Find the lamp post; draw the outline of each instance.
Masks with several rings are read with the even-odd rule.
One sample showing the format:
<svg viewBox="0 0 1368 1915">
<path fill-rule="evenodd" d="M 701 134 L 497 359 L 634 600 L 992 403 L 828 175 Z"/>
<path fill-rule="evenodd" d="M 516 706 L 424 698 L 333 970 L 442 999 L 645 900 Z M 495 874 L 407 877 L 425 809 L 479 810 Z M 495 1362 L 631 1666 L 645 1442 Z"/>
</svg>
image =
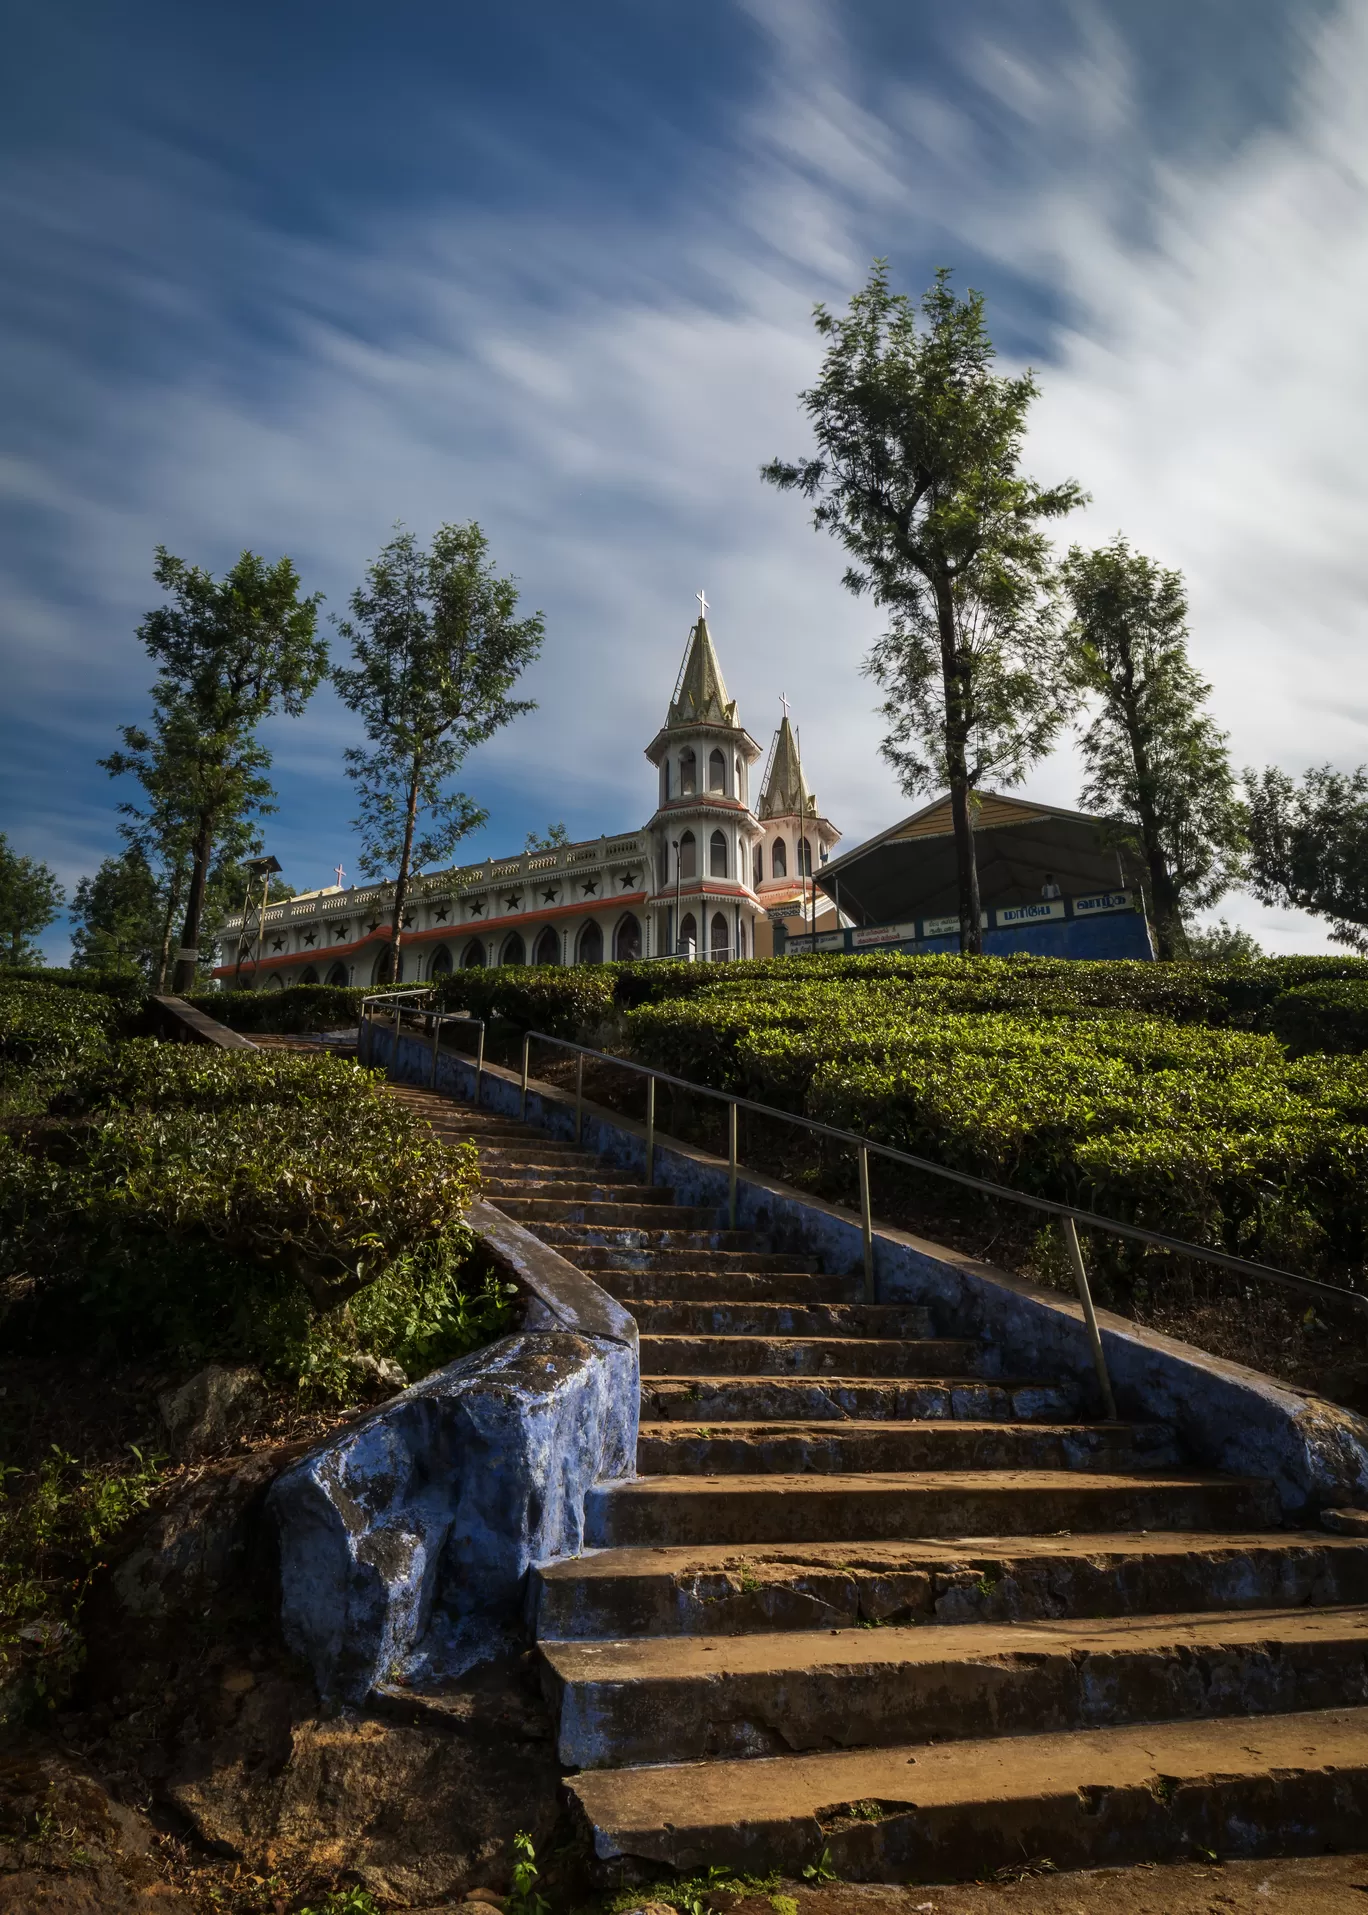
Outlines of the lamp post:
<svg viewBox="0 0 1368 1915">
<path fill-rule="evenodd" d="M 240 988 L 241 970 L 249 942 L 247 920 L 253 881 L 259 877 L 264 881 L 257 933 L 256 952 L 253 962 L 253 985 L 259 967 L 271 876 L 279 873 L 282 868 L 275 856 L 264 856 L 248 862 L 246 866 L 247 878 L 234 974 L 234 989 Z"/>
</svg>

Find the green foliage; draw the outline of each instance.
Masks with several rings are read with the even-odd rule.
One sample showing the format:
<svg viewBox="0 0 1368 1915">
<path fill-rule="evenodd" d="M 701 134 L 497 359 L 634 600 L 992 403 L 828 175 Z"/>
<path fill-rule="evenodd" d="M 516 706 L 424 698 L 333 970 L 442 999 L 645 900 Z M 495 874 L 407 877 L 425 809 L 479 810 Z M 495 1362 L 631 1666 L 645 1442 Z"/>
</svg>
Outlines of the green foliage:
<svg viewBox="0 0 1368 1915">
<path fill-rule="evenodd" d="M 7 966 L 42 965 L 42 956 L 33 940 L 56 919 L 65 900 L 65 891 L 48 865 L 13 851 L 4 834 L 0 832 L 0 957 Z"/>
<path fill-rule="evenodd" d="M 506 1904 L 509 1915 L 548 1915 L 550 1904 L 534 1887 L 541 1873 L 536 1865 L 535 1850 L 530 1834 L 522 1830 L 514 1834 L 513 1845 L 514 1862 L 510 1892 Z"/>
<path fill-rule="evenodd" d="M 505 966 L 463 969 L 444 976 L 438 986 L 438 1002 L 444 1010 L 466 1010 L 478 1018 L 506 1020 L 524 1030 L 533 1029 L 555 1036 L 586 1037 L 613 1010 L 616 965 L 572 966 Z"/>
<path fill-rule="evenodd" d="M 1183 936 L 1184 954 L 1190 961 L 1227 964 L 1257 962 L 1265 953 L 1251 933 L 1221 918 L 1215 925 L 1202 927 L 1185 926 Z"/>
<path fill-rule="evenodd" d="M 116 995 L 104 991 L 71 989 L 0 973 L 0 1082 L 10 1084 L 21 1073 L 30 1075 L 46 1086 L 55 1086 L 72 1072 L 105 1056 L 111 1041 L 123 1027 L 126 1014 Z"/>
<path fill-rule="evenodd" d="M 241 1032 L 297 1033 L 345 1029 L 357 1025 L 362 999 L 368 993 L 361 988 L 321 985 L 297 985 L 281 989 L 203 992 L 185 1000 L 215 1020 Z"/>
<path fill-rule="evenodd" d="M 308 1907 L 301 1910 L 299 1915 L 381 1915 L 380 1906 L 366 1889 L 357 1885 L 331 1890 L 322 1903 L 316 1907 Z"/>
<path fill-rule="evenodd" d="M 1368 951 L 1368 766 L 1344 775 L 1325 766 L 1308 770 L 1300 786 L 1279 769 L 1245 773 L 1250 839 L 1249 878 L 1251 890 L 1266 904 L 1303 910 L 1332 920 L 1331 938 L 1360 951 Z"/>
<path fill-rule="evenodd" d="M 76 971 L 129 976 L 148 986 L 156 982 L 162 942 L 164 900 L 148 858 L 140 846 L 131 844 L 122 854 L 103 860 L 94 877 L 83 877 L 78 884 L 71 914 L 73 922 L 72 965 Z"/>
<path fill-rule="evenodd" d="M 1368 1051 L 1368 979 L 1341 979 L 1296 986 L 1276 999 L 1268 1014 L 1268 1026 L 1290 1052 L 1359 1053 Z"/>
</svg>

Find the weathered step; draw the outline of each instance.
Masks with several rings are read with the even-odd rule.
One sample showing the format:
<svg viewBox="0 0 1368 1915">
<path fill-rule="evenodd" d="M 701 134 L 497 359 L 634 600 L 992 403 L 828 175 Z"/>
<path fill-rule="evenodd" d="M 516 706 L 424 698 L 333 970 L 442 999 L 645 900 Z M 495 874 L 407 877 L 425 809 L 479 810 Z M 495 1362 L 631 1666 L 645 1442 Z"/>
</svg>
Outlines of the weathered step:
<svg viewBox="0 0 1368 1915">
<path fill-rule="evenodd" d="M 1172 1467 L 1180 1460 L 1171 1429 L 1159 1424 L 1022 1424 L 947 1420 L 899 1422 L 734 1423 L 715 1429 L 672 1421 L 641 1424 L 636 1465 L 643 1475 L 697 1475 L 823 1472 L 849 1473 L 1011 1469 L 1147 1471 Z"/>
<path fill-rule="evenodd" d="M 628 1857 L 689 1873 L 714 1864 L 757 1874 L 776 1869 L 793 1878 L 828 1852 L 831 1870 L 850 1881 L 929 1882 L 978 1878 L 1040 1856 L 1062 1869 L 1188 1858 L 1197 1850 L 1235 1857 L 1359 1849 L 1368 1820 L 1368 1710 L 1339 1709 L 1252 1721 L 1242 1717 L 758 1760 L 592 1771 L 566 1780 L 590 1823 L 600 1858 Z"/>
<path fill-rule="evenodd" d="M 652 1266 L 643 1269 L 595 1271 L 596 1281 L 618 1299 L 699 1301 L 716 1298 L 739 1302 L 764 1301 L 799 1303 L 857 1303 L 861 1298 L 860 1278 L 795 1271 L 776 1272 L 727 1270 L 721 1274 L 692 1267 L 662 1270 Z"/>
<path fill-rule="evenodd" d="M 925 1306 L 763 1301 L 655 1299 L 632 1296 L 623 1300 L 626 1308 L 636 1319 L 642 1334 L 737 1335 L 926 1339 L 935 1335 L 931 1312 Z"/>
<path fill-rule="evenodd" d="M 788 1275 L 816 1274 L 818 1263 L 788 1254 L 756 1251 L 679 1249 L 615 1248 L 558 1245 L 565 1257 L 586 1273 L 687 1271 L 704 1279 L 725 1279 L 732 1274 L 773 1273 Z"/>
<path fill-rule="evenodd" d="M 599 1171 L 598 1159 L 591 1153 L 566 1149 L 562 1155 L 553 1155 L 545 1145 L 525 1148 L 481 1146 L 479 1154 L 482 1170 L 501 1176 L 513 1176 L 543 1182 L 563 1175 L 577 1177 L 597 1175 Z"/>
<path fill-rule="evenodd" d="M 860 1623 L 967 1623 L 1335 1605 L 1368 1603 L 1368 1540 L 1312 1533 L 1231 1535 L 1178 1532 L 932 1540 L 769 1546 L 605 1549 L 547 1565 L 537 1572 L 538 1634 L 545 1639 L 619 1638 L 850 1627 Z"/>
<path fill-rule="evenodd" d="M 684 1375 L 642 1377 L 641 1414 L 648 1420 L 678 1419 L 705 1425 L 736 1421 L 910 1421 L 960 1419 L 975 1421 L 1071 1421 L 1079 1411 L 1079 1392 L 1073 1384 L 1006 1378 L 934 1378 L 894 1379 Z"/>
<path fill-rule="evenodd" d="M 998 1363 L 997 1351 L 978 1341 L 965 1339 L 910 1339 L 643 1334 L 639 1340 L 642 1375 L 790 1375 L 846 1377 L 917 1377 L 992 1374 Z"/>
<path fill-rule="evenodd" d="M 546 1243 L 558 1248 L 597 1249 L 653 1253 L 664 1252 L 742 1253 L 754 1260 L 761 1241 L 754 1232 L 717 1227 L 685 1226 L 676 1229 L 628 1225 L 533 1222 L 527 1226 Z"/>
<path fill-rule="evenodd" d="M 596 1203 L 668 1207 L 672 1204 L 672 1193 L 667 1187 L 623 1182 L 617 1185 L 597 1173 L 593 1180 L 570 1176 L 544 1179 L 522 1174 L 485 1172 L 482 1176 L 483 1195 L 502 1205 L 504 1199 L 551 1199 L 558 1202 Z"/>
<path fill-rule="evenodd" d="M 1368 1706 L 1368 1612 L 1357 1608 L 1026 1623 L 898 1627 L 595 1642 L 542 1642 L 543 1682 L 558 1717 L 558 1749 L 563 1764 L 582 1769 L 656 1762 L 751 1757 L 809 1750 L 1036 1734 L 1151 1722 Z"/>
<path fill-rule="evenodd" d="M 1184 1471 L 1147 1478 L 1138 1475 L 1005 1470 L 909 1474 L 727 1476 L 710 1481 L 688 1476 L 660 1476 L 593 1486 L 586 1497 L 585 1547 L 714 1543 L 727 1544 L 1024 1535 L 1070 1531 L 1247 1530 L 1271 1527 L 1281 1514 L 1275 1490 L 1267 1481 Z"/>
<path fill-rule="evenodd" d="M 566 1197 L 526 1197 L 505 1195 L 499 1199 L 500 1207 L 549 1242 L 544 1226 L 579 1226 L 578 1240 L 597 1241 L 605 1226 L 631 1232 L 632 1236 L 666 1234 L 672 1239 L 684 1232 L 689 1237 L 711 1238 L 716 1233 L 717 1210 L 652 1201 L 637 1203 L 622 1201 L 615 1192 L 602 1200 L 577 1200 Z"/>
</svg>

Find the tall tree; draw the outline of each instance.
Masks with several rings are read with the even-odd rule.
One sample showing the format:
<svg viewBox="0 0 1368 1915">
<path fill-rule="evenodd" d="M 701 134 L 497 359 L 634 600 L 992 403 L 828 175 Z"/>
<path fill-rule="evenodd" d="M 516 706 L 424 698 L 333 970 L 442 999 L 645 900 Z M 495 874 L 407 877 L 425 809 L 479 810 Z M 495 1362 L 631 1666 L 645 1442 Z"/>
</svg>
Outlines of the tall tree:
<svg viewBox="0 0 1368 1915">
<path fill-rule="evenodd" d="M 1018 470 L 1026 416 L 1038 388 L 1030 372 L 1012 379 L 996 374 L 980 293 L 957 298 L 943 269 L 919 303 L 890 290 L 886 264 L 879 260 L 844 316 L 815 307 L 816 330 L 828 343 L 819 383 L 799 396 L 817 437 L 817 456 L 794 464 L 776 460 L 762 469 L 766 481 L 815 500 L 814 524 L 837 535 L 853 561 L 843 577 L 848 588 L 892 609 L 891 631 L 870 659 L 873 675 L 890 690 L 886 753 L 912 787 L 942 773 L 949 785 L 958 865 L 961 950 L 981 951 L 979 888 L 973 834 L 972 787 L 986 763 L 1012 777 L 1046 742 L 1057 720 L 1048 707 L 1060 691 L 1049 600 L 1050 554 L 1042 523 L 1065 515 L 1084 500 L 1074 482 L 1041 489 Z"/>
<path fill-rule="evenodd" d="M 1187 650 L 1187 598 L 1181 573 L 1165 569 L 1118 538 L 1094 552 L 1073 547 L 1062 570 L 1074 615 L 1071 632 L 1080 681 L 1100 702 L 1081 740 L 1087 775 L 1080 802 L 1125 821 L 1124 837 L 1136 847 L 1148 872 L 1151 907 L 1160 957 L 1183 955 L 1185 916 L 1212 903 L 1239 877 L 1245 823 L 1224 735 L 1205 707 L 1212 688 L 1192 669 Z"/>
<path fill-rule="evenodd" d="M 1368 767 L 1337 774 L 1328 765 L 1308 770 L 1300 785 L 1279 769 L 1245 772 L 1250 845 L 1247 875 L 1250 889 L 1265 904 L 1302 910 L 1331 920 L 1331 939 L 1368 955 Z"/>
<path fill-rule="evenodd" d="M 131 844 L 121 854 L 104 859 L 93 877 L 80 878 L 70 913 L 75 927 L 72 944 L 72 965 L 75 969 L 140 977 L 150 983 L 155 977 L 161 942 L 163 902 L 156 874 L 141 848 Z"/>
<path fill-rule="evenodd" d="M 344 702 L 361 717 L 372 750 L 349 749 L 345 764 L 358 789 L 360 812 L 354 823 L 362 838 L 361 870 L 372 879 L 394 874 L 395 890 L 387 977 L 394 982 L 402 975 L 402 938 L 410 885 L 417 869 L 444 861 L 461 839 L 488 817 L 465 793 L 447 789 L 470 750 L 534 705 L 508 696 L 520 673 L 540 653 L 545 631 L 541 613 L 518 620 L 516 583 L 497 576 L 488 558 L 488 541 L 476 523 L 440 525 L 427 551 L 402 527 L 380 553 L 350 601 L 351 619 L 338 621 L 338 631 L 352 646 L 353 666 L 334 670 L 334 681 Z"/>
<path fill-rule="evenodd" d="M 52 869 L 45 863 L 20 855 L 11 848 L 5 835 L 0 832 L 0 954 L 5 964 L 16 967 L 43 964 L 43 955 L 33 940 L 57 918 L 65 901 L 65 892 Z"/>
<path fill-rule="evenodd" d="M 160 772 L 174 764 L 190 826 L 184 924 L 172 982 L 175 992 L 189 988 L 195 979 L 206 894 L 223 826 L 250 811 L 266 809 L 268 754 L 255 737 L 258 725 L 272 714 L 299 714 L 327 669 L 327 647 L 316 631 L 319 594 L 302 599 L 296 569 L 286 556 L 270 564 L 247 550 L 221 580 L 158 547 L 154 575 L 173 602 L 149 612 L 138 633 L 160 671 L 153 691 L 154 735 L 132 728 L 124 734 L 128 751 L 103 762 L 112 770 L 153 771 L 153 752 L 162 749 Z"/>
</svg>

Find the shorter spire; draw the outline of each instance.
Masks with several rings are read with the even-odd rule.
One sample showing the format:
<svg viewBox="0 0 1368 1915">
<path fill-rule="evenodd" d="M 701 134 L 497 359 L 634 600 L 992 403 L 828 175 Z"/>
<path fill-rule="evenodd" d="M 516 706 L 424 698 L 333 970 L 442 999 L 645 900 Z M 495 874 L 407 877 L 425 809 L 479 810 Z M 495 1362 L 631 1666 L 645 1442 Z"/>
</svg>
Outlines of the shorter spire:
<svg viewBox="0 0 1368 1915">
<path fill-rule="evenodd" d="M 692 628 L 684 661 L 666 722 L 667 728 L 693 723 L 714 724 L 734 728 L 738 725 L 736 704 L 729 700 L 707 624 L 705 610 L 701 610 L 698 620 Z M 698 594 L 701 606 L 706 607 L 705 595 Z"/>
<path fill-rule="evenodd" d="M 789 716 L 785 697 L 783 715 L 759 799 L 758 814 L 761 820 L 790 815 L 816 816 L 816 798 L 806 788 L 796 738 Z"/>
</svg>

